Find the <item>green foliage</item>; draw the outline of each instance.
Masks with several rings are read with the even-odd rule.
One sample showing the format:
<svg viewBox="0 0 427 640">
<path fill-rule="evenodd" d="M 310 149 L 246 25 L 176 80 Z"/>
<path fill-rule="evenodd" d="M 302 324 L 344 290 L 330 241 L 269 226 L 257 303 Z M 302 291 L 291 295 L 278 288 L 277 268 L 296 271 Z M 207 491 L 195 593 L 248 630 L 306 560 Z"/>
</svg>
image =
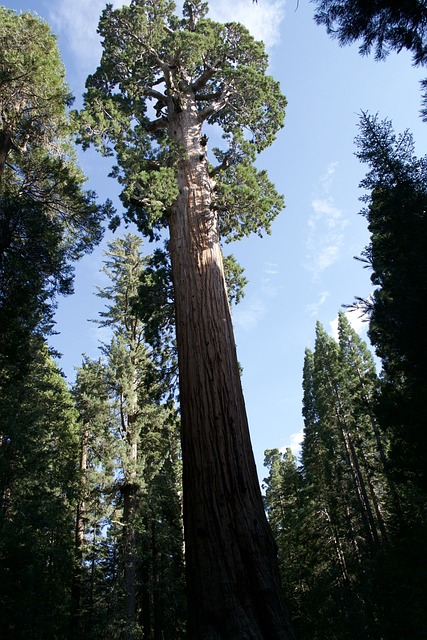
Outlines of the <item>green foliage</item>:
<svg viewBox="0 0 427 640">
<path fill-rule="evenodd" d="M 236 240 L 255 232 L 261 237 L 263 232 L 270 233 L 271 223 L 284 207 L 284 200 L 277 192 L 268 178 L 266 171 L 259 171 L 249 162 L 242 162 L 235 165 L 233 164 L 220 172 L 217 182 L 215 206 L 218 212 L 220 233 L 227 243 Z"/>
<path fill-rule="evenodd" d="M 329 336 L 318 322 L 314 352 L 307 350 L 304 363 L 303 386 L 304 437 L 300 468 L 289 450 L 283 456 L 276 450 L 266 452 L 266 464 L 270 471 L 266 487 L 266 503 L 271 524 L 278 544 L 283 583 L 299 638 L 332 639 L 342 640 L 361 636 L 372 639 L 384 638 L 383 629 L 388 628 L 387 611 L 394 607 L 378 594 L 392 527 L 393 491 L 386 464 L 387 442 L 379 431 L 374 412 L 378 381 L 372 357 L 365 344 L 354 331 L 343 313 L 338 314 L 338 342 Z"/>
<path fill-rule="evenodd" d="M 71 96 L 65 82 L 65 71 L 60 59 L 56 41 L 48 25 L 30 13 L 17 14 L 8 8 L 0 7 L 0 83 L 1 93 L 0 106 L 2 143 L 8 136 L 12 149 L 24 151 L 29 143 L 34 149 L 38 146 L 54 148 L 57 135 L 65 132 L 68 127 L 64 106 L 71 104 Z"/>
<path fill-rule="evenodd" d="M 101 638 L 107 632 L 111 638 L 137 638 L 159 633 L 170 639 L 183 637 L 184 599 L 180 486 L 179 426 L 175 408 L 160 401 L 165 392 L 165 381 L 145 342 L 145 329 L 137 314 L 135 304 L 141 275 L 144 271 L 145 260 L 141 253 L 141 240 L 136 236 L 129 234 L 109 244 L 103 270 L 110 282 L 97 294 L 108 303 L 101 313 L 100 325 L 111 330 L 111 339 L 102 345 L 104 361 L 94 362 L 86 359 L 78 374 L 74 393 L 80 414 L 82 445 L 85 450 L 86 465 L 83 474 L 81 507 L 85 522 L 84 542 L 81 549 L 80 576 L 79 628 L 81 637 Z"/>
<path fill-rule="evenodd" d="M 372 269 L 371 280 L 377 287 L 367 305 L 370 318 L 369 335 L 383 363 L 384 371 L 380 409 L 380 420 L 392 439 L 395 473 L 427 489 L 425 469 L 425 452 L 427 448 L 424 398 L 427 391 L 427 369 L 423 355 L 427 347 L 423 311 L 427 305 L 426 289 L 427 267 L 425 248 L 427 240 L 427 158 L 415 158 L 412 136 L 408 131 L 399 136 L 395 136 L 390 122 L 362 114 L 360 125 L 360 135 L 356 140 L 358 158 L 369 165 L 370 171 L 360 185 L 369 191 L 364 199 L 368 207 L 361 213 L 367 218 L 372 240 L 362 255 Z"/>
<path fill-rule="evenodd" d="M 78 432 L 76 411 L 64 380 L 48 354 L 46 346 L 42 344 L 32 344 L 32 360 L 25 375 L 12 383 L 2 380 L 0 423 L 1 442 L 0 451 L 0 482 L 2 497 L 0 516 L 0 605 L 2 612 L 0 632 L 4 640 L 38 637 L 67 637 L 70 603 L 70 589 L 73 571 L 73 547 L 72 522 L 77 500 L 78 477 L 77 470 Z"/>
<path fill-rule="evenodd" d="M 173 132 L 175 121 L 189 95 L 194 100 L 201 122 L 218 125 L 223 133 L 224 148 L 213 151 L 221 164 L 211 170 L 217 184 L 212 196 L 221 220 L 220 226 L 225 238 L 238 239 L 251 232 L 260 233 L 264 229 L 268 232 L 271 222 L 283 207 L 283 201 L 269 181 L 264 171 L 257 171 L 252 165 L 255 155 L 270 144 L 283 123 L 286 102 L 280 91 L 278 83 L 266 75 L 267 59 L 262 43 L 255 41 L 244 26 L 235 23 L 219 24 L 205 18 L 206 7 L 197 3 L 185 3 L 182 21 L 174 15 L 172 3 L 135 0 L 129 5 L 115 11 L 110 4 L 102 14 L 99 27 L 104 49 L 100 65 L 95 73 L 88 78 L 84 111 L 78 115 L 83 145 L 95 144 L 105 155 L 116 154 L 117 162 L 113 174 L 123 186 L 122 199 L 128 211 L 127 216 L 136 222 L 144 234 L 154 239 L 168 222 L 168 216 L 177 194 L 176 174 L 177 162 L 183 158 L 183 150 L 175 142 Z"/>
<path fill-rule="evenodd" d="M 315 17 L 316 23 L 325 25 L 328 33 L 339 40 L 340 44 L 345 45 L 361 40 L 360 52 L 366 56 L 374 48 L 376 58 L 380 60 L 385 58 L 391 51 L 409 50 L 413 55 L 415 64 L 425 64 L 427 59 L 426 54 L 426 10 L 425 3 L 417 0 L 405 3 L 396 3 L 389 0 L 378 0 L 372 3 L 361 0 L 312 0 L 317 6 Z"/>
<path fill-rule="evenodd" d="M 66 112 L 71 100 L 64 78 L 64 71 L 54 37 L 45 23 L 29 13 L 16 14 L 3 6 L 0 10 L 0 147 L 0 298 L 1 341 L 0 368 L 6 360 L 18 368 L 20 358 L 26 356 L 33 331 L 45 332 L 51 330 L 56 295 L 72 293 L 73 270 L 70 263 L 93 248 L 102 238 L 101 224 L 105 215 L 111 213 L 111 205 L 98 206 L 94 194 L 83 189 L 85 179 L 76 164 L 71 142 L 73 132 Z"/>
</svg>

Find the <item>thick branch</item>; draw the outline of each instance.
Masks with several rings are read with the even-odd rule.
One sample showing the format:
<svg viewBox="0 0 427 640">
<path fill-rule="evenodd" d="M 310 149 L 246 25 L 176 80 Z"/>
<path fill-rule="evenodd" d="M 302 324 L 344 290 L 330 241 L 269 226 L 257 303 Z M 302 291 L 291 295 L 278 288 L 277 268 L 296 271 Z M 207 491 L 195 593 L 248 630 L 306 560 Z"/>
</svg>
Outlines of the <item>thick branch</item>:
<svg viewBox="0 0 427 640">
<path fill-rule="evenodd" d="M 163 116 L 153 121 L 149 121 L 145 127 L 147 131 L 148 132 L 152 133 L 161 129 L 162 129 L 166 128 L 167 124 L 167 119 Z"/>
<path fill-rule="evenodd" d="M 212 101 L 216 100 L 220 98 L 222 94 L 222 90 L 214 93 L 212 93 L 196 94 L 196 100 L 199 101 Z"/>
<path fill-rule="evenodd" d="M 147 97 L 151 97 L 164 103 L 165 104 L 167 103 L 167 99 L 165 95 L 159 91 L 157 91 L 153 89 L 148 89 L 144 91 L 144 93 Z"/>
<path fill-rule="evenodd" d="M 230 87 L 225 87 L 220 96 L 217 100 L 212 101 L 206 108 L 199 112 L 199 121 L 203 121 L 212 115 L 218 112 L 226 106 L 229 101 L 229 99 L 231 92 Z"/>
<path fill-rule="evenodd" d="M 130 203 L 134 205 L 134 206 L 149 207 L 156 206 L 160 206 L 164 207 L 164 203 L 158 200 L 154 200 L 146 197 L 142 198 L 138 198 L 133 196 L 129 198 Z"/>
<path fill-rule="evenodd" d="M 196 92 L 205 86 L 210 79 L 218 72 L 218 68 L 223 60 L 219 59 L 214 65 L 208 65 L 208 66 L 199 77 L 192 85 L 192 91 Z"/>
<path fill-rule="evenodd" d="M 215 176 L 221 171 L 225 169 L 229 166 L 230 162 L 229 161 L 229 155 L 225 156 L 221 163 L 215 167 L 210 171 L 209 172 L 209 177 L 213 178 Z"/>
</svg>

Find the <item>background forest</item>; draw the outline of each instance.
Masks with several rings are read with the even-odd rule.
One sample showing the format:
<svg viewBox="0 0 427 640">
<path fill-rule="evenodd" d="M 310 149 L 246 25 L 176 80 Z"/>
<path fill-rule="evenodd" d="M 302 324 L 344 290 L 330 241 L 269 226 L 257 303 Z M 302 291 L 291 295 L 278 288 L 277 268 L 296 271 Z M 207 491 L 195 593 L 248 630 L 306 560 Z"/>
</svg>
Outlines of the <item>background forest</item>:
<svg viewBox="0 0 427 640">
<path fill-rule="evenodd" d="M 130 106 L 112 89 L 107 104 L 95 92 L 113 86 L 112 71 L 100 70 L 88 80 L 84 110 L 74 109 L 56 41 L 48 24 L 35 15 L 0 7 L 0 491 L 0 636 L 5 639 L 124 638 L 184 638 L 187 632 L 181 433 L 171 264 L 163 246 L 164 208 L 177 197 L 173 180 L 174 151 L 160 135 L 165 106 L 156 87 L 151 96 L 160 100 L 153 108 L 155 143 L 150 152 L 140 129 L 123 133 Z M 339 312 L 336 338 L 317 321 L 313 346 L 306 349 L 302 377 L 303 443 L 299 458 L 290 449 L 265 451 L 264 506 L 277 544 L 282 586 L 297 639 L 421 639 L 426 637 L 427 503 L 425 404 L 427 390 L 425 317 L 427 266 L 427 161 L 417 155 L 410 131 L 396 132 L 389 120 L 361 112 L 354 152 L 367 172 L 361 184 L 364 191 L 362 215 L 370 237 L 359 258 L 359 269 L 367 268 L 374 288 L 367 298 L 355 297 L 354 308 L 364 313 L 376 358 L 348 321 L 351 313 Z M 254 153 L 236 124 L 210 103 L 229 97 L 218 91 L 198 98 L 215 115 L 231 141 L 231 151 L 216 150 L 219 218 L 223 238 L 267 230 L 284 203 L 263 171 L 249 167 Z M 421 1 L 404 10 L 382 1 L 371 10 L 355 0 L 314 0 L 316 21 L 343 45 L 357 40 L 363 53 L 385 59 L 391 51 L 409 50 L 415 67 L 427 61 L 425 36 L 426 8 Z M 94 322 L 101 328 L 98 357 L 85 356 L 71 385 L 66 382 L 51 340 L 58 297 L 73 293 L 74 264 L 100 244 L 106 231 L 109 238 L 103 255 L 102 284 L 96 292 L 104 307 Z M 100 131 L 114 107 L 113 127 L 107 132 L 119 166 L 111 171 L 124 190 L 125 221 L 134 232 L 120 228 L 116 202 L 99 203 L 96 193 L 86 189 L 75 146 L 97 144 L 107 156 L 114 155 Z M 272 96 L 264 130 L 255 144 L 261 148 L 272 143 L 285 103 L 273 81 L 266 80 L 262 91 Z M 205 38 L 204 4 L 186 1 L 181 24 L 174 16 L 168 25 Z M 241 49 L 248 57 L 244 66 L 265 74 L 264 55 L 243 31 L 235 30 L 232 36 L 241 40 L 230 73 L 239 68 Z M 229 303 L 240 302 L 245 279 L 239 264 L 229 255 L 224 259 Z M 135 150 L 148 158 L 138 198 L 131 192 Z M 109 26 L 122 15 L 109 8 L 100 25 L 112 59 L 116 44 Z M 253 119 L 262 97 L 253 89 L 253 103 L 244 96 L 240 118 Z M 180 54 L 197 65 L 200 54 L 182 37 Z M 261 632 L 256 638 L 294 637 L 283 619 L 283 635 Z M 141 236 L 162 240 L 150 254 L 145 250 Z M 236 74 L 229 86 L 245 91 Z M 425 98 L 420 94 L 421 118 L 426 117 Z M 157 163 L 166 159 L 166 169 L 159 176 Z M 214 70 L 206 64 L 204 80 Z M 235 182 L 248 188 L 233 191 Z"/>
</svg>

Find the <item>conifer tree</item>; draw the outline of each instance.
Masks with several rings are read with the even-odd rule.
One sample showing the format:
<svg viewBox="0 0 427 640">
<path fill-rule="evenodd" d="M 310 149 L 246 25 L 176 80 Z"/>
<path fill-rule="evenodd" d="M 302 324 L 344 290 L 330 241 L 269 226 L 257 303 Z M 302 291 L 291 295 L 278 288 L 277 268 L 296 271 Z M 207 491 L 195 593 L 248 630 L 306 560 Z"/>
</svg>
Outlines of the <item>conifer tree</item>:
<svg viewBox="0 0 427 640">
<path fill-rule="evenodd" d="M 383 601 L 378 596 L 379 577 L 385 566 L 386 548 L 389 543 L 392 489 L 384 464 L 387 454 L 387 441 L 378 428 L 374 409 L 379 385 L 372 356 L 364 343 L 352 328 L 344 313 L 340 312 L 338 318 L 338 342 L 328 335 L 319 322 L 316 328 L 315 352 L 306 349 L 303 377 L 303 393 L 304 437 L 300 469 L 296 470 L 289 455 L 282 458 L 277 452 L 266 452 L 266 461 L 270 468 L 266 497 L 269 513 L 278 542 L 283 578 L 295 618 L 298 635 L 303 639 L 348 639 L 363 635 L 370 638 L 380 638 L 385 621 Z"/>
<path fill-rule="evenodd" d="M 427 439 L 425 427 L 426 409 L 423 400 L 427 391 L 427 369 L 424 354 L 427 348 L 423 311 L 427 304 L 426 291 L 427 261 L 425 255 L 427 232 L 426 202 L 427 198 L 427 158 L 415 158 L 412 135 L 407 131 L 397 137 L 389 121 L 362 114 L 360 122 L 360 134 L 357 139 L 357 157 L 371 168 L 360 185 L 369 191 L 364 199 L 367 205 L 362 214 L 367 218 L 371 240 L 362 257 L 372 269 L 371 279 L 376 288 L 371 299 L 366 304 L 370 322 L 369 335 L 383 364 L 384 371 L 379 419 L 392 443 L 392 463 L 396 477 L 403 483 L 415 484 L 425 493 L 427 489 L 426 459 L 427 453 Z"/>
<path fill-rule="evenodd" d="M 72 592 L 72 612 L 70 626 L 72 638 L 96 638 L 96 631 L 107 621 L 108 599 L 104 595 L 112 586 L 111 578 L 107 579 L 107 571 L 104 566 L 107 562 L 105 537 L 101 532 L 114 517 L 114 508 L 111 489 L 114 482 L 115 461 L 117 450 L 112 432 L 113 413 L 105 377 L 105 368 L 101 360 L 95 361 L 85 357 L 78 371 L 72 391 L 79 419 L 79 484 L 78 499 L 75 517 L 75 568 Z"/>
<path fill-rule="evenodd" d="M 87 496 L 87 508 L 81 500 L 81 509 L 86 511 L 86 524 L 82 542 L 84 567 L 91 566 L 90 574 L 85 577 L 86 588 L 81 608 L 82 634 L 92 633 L 95 639 L 106 629 L 111 637 L 124 638 L 157 637 L 182 638 L 184 613 L 181 502 L 179 497 L 181 484 L 176 411 L 161 400 L 165 394 L 164 382 L 144 340 L 144 327 L 138 316 L 136 301 L 139 283 L 146 259 L 141 255 L 141 238 L 128 234 L 109 243 L 103 270 L 109 280 L 107 286 L 100 288 L 98 294 L 107 304 L 101 314 L 100 325 L 109 331 L 110 339 L 102 345 L 103 361 L 97 362 L 86 360 L 78 373 L 75 392 L 82 428 L 82 447 L 87 459 L 83 491 Z"/>
<path fill-rule="evenodd" d="M 1 495 L 0 528 L 0 636 L 6 640 L 24 639 L 34 637 L 68 637 L 69 617 L 74 554 L 72 525 L 77 502 L 78 479 L 77 470 L 78 437 L 77 416 L 70 393 L 62 376 L 49 354 L 47 346 L 34 344 L 33 357 L 26 376 L 21 376 L 2 398 L 0 406 L 0 479 Z"/>
<path fill-rule="evenodd" d="M 0 369 L 2 379 L 20 369 L 21 363 L 28 359 L 33 332 L 45 333 L 52 328 L 56 295 L 72 293 L 73 270 L 71 263 L 93 248 L 102 236 L 101 221 L 111 205 L 97 206 L 94 193 L 83 189 L 85 179 L 76 162 L 72 144 L 73 131 L 67 111 L 72 99 L 64 79 L 65 73 L 54 37 L 46 23 L 30 13 L 18 13 L 0 6 Z"/>
</svg>

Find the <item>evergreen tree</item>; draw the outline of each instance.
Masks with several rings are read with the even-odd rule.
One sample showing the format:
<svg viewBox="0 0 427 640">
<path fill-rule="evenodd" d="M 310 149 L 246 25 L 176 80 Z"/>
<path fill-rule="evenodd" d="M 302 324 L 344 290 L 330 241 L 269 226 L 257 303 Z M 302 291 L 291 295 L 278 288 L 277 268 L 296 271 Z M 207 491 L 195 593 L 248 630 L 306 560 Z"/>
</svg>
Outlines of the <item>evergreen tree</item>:
<svg viewBox="0 0 427 640">
<path fill-rule="evenodd" d="M 103 39 L 103 55 L 97 71 L 88 79 L 84 111 L 80 117 L 85 142 L 96 144 L 106 154 L 116 154 L 117 168 L 113 171 L 123 186 L 122 198 L 128 213 L 144 234 L 156 239 L 167 226 L 174 296 L 180 383 L 181 426 L 184 475 L 184 512 L 190 638 L 288 638 L 292 636 L 280 592 L 275 546 L 265 518 L 250 440 L 225 284 L 220 238 L 231 240 L 267 230 L 284 203 L 264 173 L 253 166 L 256 154 L 270 144 L 283 122 L 285 101 L 276 82 L 266 74 L 267 58 L 261 43 L 255 41 L 243 26 L 233 23 L 221 25 L 206 18 L 207 5 L 199 0 L 185 2 L 182 20 L 173 13 L 174 5 L 168 1 L 136 0 L 116 11 L 109 4 L 102 15 L 98 29 Z M 215 167 L 208 160 L 206 127 L 217 124 L 223 132 L 222 148 L 214 149 Z"/>
<path fill-rule="evenodd" d="M 358 149 L 357 157 L 368 164 L 370 171 L 360 185 L 369 191 L 364 200 L 368 207 L 361 213 L 367 218 L 371 239 L 362 257 L 372 269 L 371 280 L 376 287 L 371 300 L 367 301 L 370 322 L 369 335 L 383 364 L 384 373 L 378 419 L 392 441 L 392 464 L 396 477 L 422 488 L 423 492 L 427 491 L 426 461 L 427 457 L 426 414 L 424 399 L 427 392 L 427 369 L 424 354 L 427 348 L 427 340 L 424 328 L 424 310 L 427 306 L 427 262 L 425 251 L 427 236 L 427 162 L 425 157 L 419 159 L 414 156 L 413 138 L 408 131 L 396 137 L 390 122 L 362 114 L 360 122 L 360 134 L 356 141 Z"/>
<path fill-rule="evenodd" d="M 82 449 L 86 458 L 83 493 L 89 497 L 81 502 L 81 511 L 85 513 L 85 529 L 80 546 L 84 566 L 90 566 L 90 575 L 83 576 L 86 585 L 85 601 L 80 606 L 84 638 L 89 633 L 95 638 L 101 637 L 106 629 L 111 638 L 163 637 L 178 638 L 183 635 L 183 572 L 180 488 L 180 464 L 178 446 L 178 424 L 175 410 L 161 401 L 165 391 L 162 379 L 144 341 L 144 327 L 137 314 L 135 302 L 145 261 L 141 254 L 141 239 L 129 234 L 109 244 L 103 271 L 109 278 L 109 285 L 98 290 L 100 297 L 107 301 L 106 309 L 101 312 L 100 324 L 111 331 L 111 340 L 102 346 L 104 363 L 86 361 L 78 374 L 75 392 L 82 426 Z"/>
<path fill-rule="evenodd" d="M 303 392 L 304 438 L 300 469 L 289 451 L 283 457 L 275 450 L 266 453 L 266 462 L 270 470 L 266 494 L 268 513 L 277 541 L 285 591 L 292 606 L 298 637 L 311 639 L 383 638 L 382 629 L 387 627 L 384 601 L 377 592 L 386 563 L 386 551 L 390 536 L 393 489 L 384 464 L 387 460 L 387 440 L 379 430 L 374 410 L 378 388 L 378 381 L 372 356 L 364 343 L 351 327 L 345 315 L 340 311 L 338 319 L 338 343 L 327 334 L 321 324 L 317 324 L 314 352 L 306 349 L 303 377 Z"/>
<path fill-rule="evenodd" d="M 269 472 L 268 478 L 264 479 L 265 503 L 268 519 L 278 546 L 278 550 L 280 569 L 285 596 L 290 606 L 291 615 L 297 632 L 299 627 L 307 625 L 307 612 L 303 605 L 303 594 L 307 587 L 307 567 L 302 549 L 307 546 L 307 505 L 304 492 L 303 477 L 296 457 L 288 447 L 284 453 L 280 453 L 278 449 L 272 449 L 265 452 L 264 464 Z"/>
<path fill-rule="evenodd" d="M 27 375 L 19 380 L 2 398 L 0 414 L 0 466 L 1 500 L 0 523 L 0 636 L 6 640 L 67 637 L 68 630 L 74 554 L 72 524 L 77 502 L 78 475 L 77 470 L 78 434 L 76 411 L 66 383 L 48 353 L 47 346 L 33 347 L 34 355 Z"/>
<path fill-rule="evenodd" d="M 52 328 L 53 307 L 56 295 L 71 293 L 73 276 L 71 263 L 93 248 L 102 236 L 101 221 L 111 205 L 97 206 L 93 192 L 83 190 L 84 178 L 76 163 L 71 142 L 73 132 L 67 112 L 71 97 L 64 80 L 65 74 L 55 39 L 47 25 L 36 16 L 26 13 L 17 14 L 12 10 L 0 6 L 0 345 L 0 371 L 8 363 L 9 371 L 19 370 L 20 362 L 27 359 L 33 331 L 44 332 Z"/>
<path fill-rule="evenodd" d="M 108 542 L 102 532 L 114 517 L 114 507 L 111 489 L 114 482 L 115 461 L 117 450 L 112 432 L 113 416 L 108 388 L 105 377 L 105 367 L 101 360 L 95 361 L 85 357 L 81 366 L 77 371 L 76 380 L 72 390 L 75 404 L 78 414 L 80 455 L 79 460 L 80 481 L 75 519 L 75 569 L 72 594 L 71 638 L 95 638 L 108 621 L 108 611 L 111 607 L 114 567 L 112 570 Z"/>
</svg>

